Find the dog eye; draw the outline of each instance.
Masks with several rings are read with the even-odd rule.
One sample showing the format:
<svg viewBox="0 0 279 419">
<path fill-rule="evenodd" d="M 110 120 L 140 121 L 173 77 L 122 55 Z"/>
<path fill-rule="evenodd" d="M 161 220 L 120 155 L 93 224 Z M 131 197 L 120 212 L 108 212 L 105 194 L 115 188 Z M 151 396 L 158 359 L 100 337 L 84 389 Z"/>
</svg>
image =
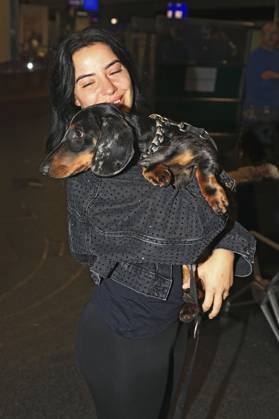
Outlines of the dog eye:
<svg viewBox="0 0 279 419">
<path fill-rule="evenodd" d="M 82 130 L 76 129 L 75 129 L 72 134 L 72 140 L 78 140 L 78 141 L 83 139 L 84 135 L 84 132 Z"/>
<path fill-rule="evenodd" d="M 80 151 L 83 146 L 84 142 L 84 133 L 83 131 L 78 129 L 74 129 L 69 133 L 70 147 L 72 150 L 72 151 L 76 152 Z"/>
</svg>

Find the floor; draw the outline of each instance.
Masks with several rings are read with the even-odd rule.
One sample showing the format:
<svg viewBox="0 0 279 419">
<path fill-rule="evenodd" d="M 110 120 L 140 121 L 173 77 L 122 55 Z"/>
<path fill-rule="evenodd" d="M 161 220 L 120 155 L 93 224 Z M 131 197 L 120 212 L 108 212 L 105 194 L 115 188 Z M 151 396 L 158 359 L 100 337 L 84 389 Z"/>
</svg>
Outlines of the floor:
<svg viewBox="0 0 279 419">
<path fill-rule="evenodd" d="M 0 209 L 1 234 L 0 325 L 0 385 L 1 391 L 0 418 L 8 419 L 96 419 L 94 407 L 84 383 L 75 365 L 74 345 L 75 333 L 79 315 L 89 296 L 92 286 L 87 270 L 73 261 L 68 251 L 64 185 L 62 181 L 57 181 L 42 177 L 37 170 L 43 155 L 48 126 L 47 101 L 38 98 L 26 103 L 7 103 L 0 116 L 2 126 L 1 145 L 2 151 L 0 180 L 2 193 L 2 203 Z M 194 371 L 185 417 L 193 419 L 276 419 L 279 414 L 279 380 L 278 343 L 257 305 L 231 310 L 228 315 L 203 323 L 197 361 Z M 237 280 L 234 291 L 247 283 L 247 279 Z"/>
</svg>

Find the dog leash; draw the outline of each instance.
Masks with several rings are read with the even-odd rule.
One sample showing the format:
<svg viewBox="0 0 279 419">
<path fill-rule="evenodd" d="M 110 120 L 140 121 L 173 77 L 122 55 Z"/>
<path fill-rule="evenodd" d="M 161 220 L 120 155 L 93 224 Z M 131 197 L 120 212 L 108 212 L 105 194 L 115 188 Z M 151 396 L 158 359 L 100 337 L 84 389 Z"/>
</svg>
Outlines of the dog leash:
<svg viewBox="0 0 279 419">
<path fill-rule="evenodd" d="M 193 310 L 189 316 L 189 320 L 185 321 L 186 323 L 190 323 L 194 320 L 194 328 L 193 335 L 195 342 L 192 355 L 190 360 L 190 364 L 188 368 L 186 368 L 187 360 L 187 350 L 188 345 L 186 345 L 186 349 L 184 359 L 184 364 L 182 370 L 179 387 L 177 393 L 175 404 L 173 411 L 172 419 L 184 419 L 185 417 L 184 413 L 186 401 L 188 394 L 189 390 L 194 366 L 197 352 L 198 348 L 200 332 L 200 326 L 202 318 L 202 311 L 199 304 L 198 296 L 198 292 L 196 280 L 196 265 L 189 265 L 190 275 L 190 290 L 188 294 L 188 304 L 195 304 L 196 308 L 197 309 Z M 183 299 L 186 303 L 187 305 L 187 300 Z M 193 317 L 190 319 L 191 315 Z"/>
</svg>

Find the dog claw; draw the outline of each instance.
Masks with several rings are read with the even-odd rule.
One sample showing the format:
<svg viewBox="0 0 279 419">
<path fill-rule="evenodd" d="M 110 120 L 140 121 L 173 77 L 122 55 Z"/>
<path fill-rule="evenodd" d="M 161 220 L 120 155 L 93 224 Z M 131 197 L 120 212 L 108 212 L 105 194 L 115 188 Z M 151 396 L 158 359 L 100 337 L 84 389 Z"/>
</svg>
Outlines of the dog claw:
<svg viewBox="0 0 279 419">
<path fill-rule="evenodd" d="M 157 183 L 160 187 L 167 186 L 170 184 L 171 178 L 169 171 L 165 171 L 163 172 L 159 175 L 158 176 L 158 183 Z"/>
<path fill-rule="evenodd" d="M 226 213 L 228 210 L 228 201 L 226 200 L 220 200 L 222 201 L 215 200 L 217 201 L 213 202 L 211 206 L 214 211 L 218 214 L 221 215 L 226 214 Z"/>
<path fill-rule="evenodd" d="M 217 190 L 214 196 L 205 196 L 204 194 L 204 197 L 208 203 L 215 213 L 219 215 L 223 215 L 227 213 L 229 204 L 228 200 L 224 191 L 222 190 Z"/>
</svg>

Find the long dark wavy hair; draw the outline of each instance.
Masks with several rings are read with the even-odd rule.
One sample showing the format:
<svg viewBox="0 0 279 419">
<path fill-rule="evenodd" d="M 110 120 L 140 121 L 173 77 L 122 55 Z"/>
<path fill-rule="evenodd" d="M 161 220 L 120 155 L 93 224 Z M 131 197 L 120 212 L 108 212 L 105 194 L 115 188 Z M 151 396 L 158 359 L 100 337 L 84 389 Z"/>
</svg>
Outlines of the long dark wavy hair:
<svg viewBox="0 0 279 419">
<path fill-rule="evenodd" d="M 47 151 L 49 151 L 57 145 L 61 140 L 68 124 L 73 116 L 79 109 L 75 104 L 74 99 L 74 86 L 75 82 L 74 77 L 74 68 L 72 59 L 72 55 L 78 50 L 84 47 L 100 42 L 107 44 L 128 71 L 131 78 L 133 90 L 133 103 L 132 110 L 142 113 L 147 113 L 147 108 L 146 103 L 140 92 L 139 83 L 135 66 L 128 52 L 116 38 L 109 32 L 105 30 L 92 28 L 87 28 L 82 31 L 74 33 L 61 42 L 53 52 L 50 67 L 51 67 L 50 86 L 50 97 L 52 112 L 51 122 L 49 135 L 47 141 Z"/>
</svg>

